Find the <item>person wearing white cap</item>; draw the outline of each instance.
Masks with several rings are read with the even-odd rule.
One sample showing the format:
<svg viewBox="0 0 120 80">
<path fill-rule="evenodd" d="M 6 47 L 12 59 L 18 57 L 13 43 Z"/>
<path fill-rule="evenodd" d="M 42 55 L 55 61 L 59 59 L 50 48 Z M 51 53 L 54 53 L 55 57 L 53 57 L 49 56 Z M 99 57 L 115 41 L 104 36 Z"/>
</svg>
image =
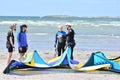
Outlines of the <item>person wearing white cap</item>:
<svg viewBox="0 0 120 80">
<path fill-rule="evenodd" d="M 67 46 L 70 46 L 71 48 L 71 59 L 73 59 L 73 50 L 76 43 L 75 42 L 74 37 L 75 33 L 73 29 L 71 28 L 71 24 L 70 23 L 66 23 L 66 27 L 68 32 L 67 31 L 66 37 L 67 39 L 66 40 Z"/>
</svg>

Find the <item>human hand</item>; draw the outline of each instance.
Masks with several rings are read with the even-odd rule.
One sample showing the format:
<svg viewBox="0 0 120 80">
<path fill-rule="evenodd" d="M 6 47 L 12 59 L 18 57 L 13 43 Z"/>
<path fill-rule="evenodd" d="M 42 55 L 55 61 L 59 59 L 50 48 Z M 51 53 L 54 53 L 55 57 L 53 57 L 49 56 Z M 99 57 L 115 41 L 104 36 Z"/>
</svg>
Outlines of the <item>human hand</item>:
<svg viewBox="0 0 120 80">
<path fill-rule="evenodd" d="M 25 48 L 28 50 L 28 47 Z"/>
<path fill-rule="evenodd" d="M 56 52 L 56 47 L 54 49 Z"/>
<path fill-rule="evenodd" d="M 13 51 L 15 51 L 15 47 L 13 47 Z"/>
<path fill-rule="evenodd" d="M 20 46 L 19 50 L 22 51 L 22 48 Z"/>
<path fill-rule="evenodd" d="M 13 46 L 12 44 L 12 48 L 15 48 L 14 44 Z"/>
<path fill-rule="evenodd" d="M 65 45 L 64 49 L 68 48 L 66 47 Z"/>
<path fill-rule="evenodd" d="M 62 35 L 58 35 L 60 36 L 57 36 L 57 38 L 62 38 Z"/>
</svg>

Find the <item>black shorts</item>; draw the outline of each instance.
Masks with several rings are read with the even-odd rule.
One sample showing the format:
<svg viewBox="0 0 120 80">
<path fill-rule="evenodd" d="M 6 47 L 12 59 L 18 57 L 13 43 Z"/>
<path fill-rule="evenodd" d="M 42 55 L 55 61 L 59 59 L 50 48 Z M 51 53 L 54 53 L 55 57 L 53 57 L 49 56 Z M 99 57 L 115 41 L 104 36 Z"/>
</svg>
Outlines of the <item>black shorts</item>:
<svg viewBox="0 0 120 80">
<path fill-rule="evenodd" d="M 27 47 L 21 47 L 22 49 L 21 51 L 19 47 L 19 53 L 26 53 L 27 49 Z"/>
<path fill-rule="evenodd" d="M 13 47 L 6 48 L 8 49 L 8 52 L 12 53 L 13 51 Z"/>
</svg>

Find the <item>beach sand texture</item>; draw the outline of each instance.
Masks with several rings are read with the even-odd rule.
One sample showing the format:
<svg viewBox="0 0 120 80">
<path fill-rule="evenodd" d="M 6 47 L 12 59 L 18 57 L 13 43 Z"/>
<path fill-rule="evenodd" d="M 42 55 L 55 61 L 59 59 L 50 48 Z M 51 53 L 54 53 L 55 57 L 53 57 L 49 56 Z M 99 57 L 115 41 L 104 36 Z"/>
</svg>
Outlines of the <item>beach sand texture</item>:
<svg viewBox="0 0 120 80">
<path fill-rule="evenodd" d="M 26 71 L 28 70 L 24 71 L 24 69 L 22 72 L 22 69 L 19 73 L 19 71 L 15 72 L 18 74 L 4 74 L 2 73 L 4 69 L 6 64 L 5 65 L 6 61 L 6 54 L 8 53 L 4 52 L 2 53 L 1 51 L 0 53 L 0 69 L 1 67 L 0 72 L 0 80 L 119 80 L 119 76 L 120 78 L 119 74 L 111 72 L 105 71 L 88 72 L 77 72 L 67 69 L 66 70 L 64 69 L 58 70 L 60 69 L 56 70 L 52 70 L 50 69 L 46 71 L 47 70 L 38 70 L 40 71 L 34 70 L 30 70 Z M 85 52 L 81 51 L 83 52 L 75 52 L 74 55 L 75 60 L 78 60 L 80 62 L 85 63 L 89 57 L 91 53 L 92 52 Z M 43 59 L 47 61 L 53 58 L 53 54 L 51 53 L 45 54 L 45 52 L 41 52 L 39 51 L 40 54 Z M 112 56 L 115 57 L 119 56 L 119 52 L 114 52 L 106 51 L 103 53 L 110 53 L 108 54 Z M 18 54 L 15 54 L 18 52 L 14 52 L 13 55 L 13 59 L 16 59 L 17 61 Z"/>
</svg>

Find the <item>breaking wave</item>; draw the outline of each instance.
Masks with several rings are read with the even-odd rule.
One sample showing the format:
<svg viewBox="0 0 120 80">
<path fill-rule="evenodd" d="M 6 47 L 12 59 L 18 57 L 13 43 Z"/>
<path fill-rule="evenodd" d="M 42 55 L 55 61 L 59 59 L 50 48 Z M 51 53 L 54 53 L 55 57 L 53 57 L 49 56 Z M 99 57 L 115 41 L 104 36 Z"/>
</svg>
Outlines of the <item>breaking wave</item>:
<svg viewBox="0 0 120 80">
<path fill-rule="evenodd" d="M 15 23 L 19 25 L 24 24 L 26 24 L 36 26 L 45 26 L 50 25 L 48 26 L 63 24 L 61 25 L 65 25 L 66 22 L 69 22 L 67 21 L 63 21 L 65 20 L 61 21 L 57 21 L 53 20 L 55 21 L 43 20 L 19 20 L 15 21 L 14 19 L 13 21 L 11 20 L 12 21 L 7 20 L 9 21 L 5 20 L 4 21 L 0 21 L 0 25 L 7 25 L 14 24 Z M 91 26 L 95 27 L 106 26 L 120 26 L 120 21 L 103 21 L 105 22 L 99 21 L 92 21 L 78 20 L 72 20 L 74 21 L 70 21 L 72 25 L 77 26 Z"/>
</svg>

